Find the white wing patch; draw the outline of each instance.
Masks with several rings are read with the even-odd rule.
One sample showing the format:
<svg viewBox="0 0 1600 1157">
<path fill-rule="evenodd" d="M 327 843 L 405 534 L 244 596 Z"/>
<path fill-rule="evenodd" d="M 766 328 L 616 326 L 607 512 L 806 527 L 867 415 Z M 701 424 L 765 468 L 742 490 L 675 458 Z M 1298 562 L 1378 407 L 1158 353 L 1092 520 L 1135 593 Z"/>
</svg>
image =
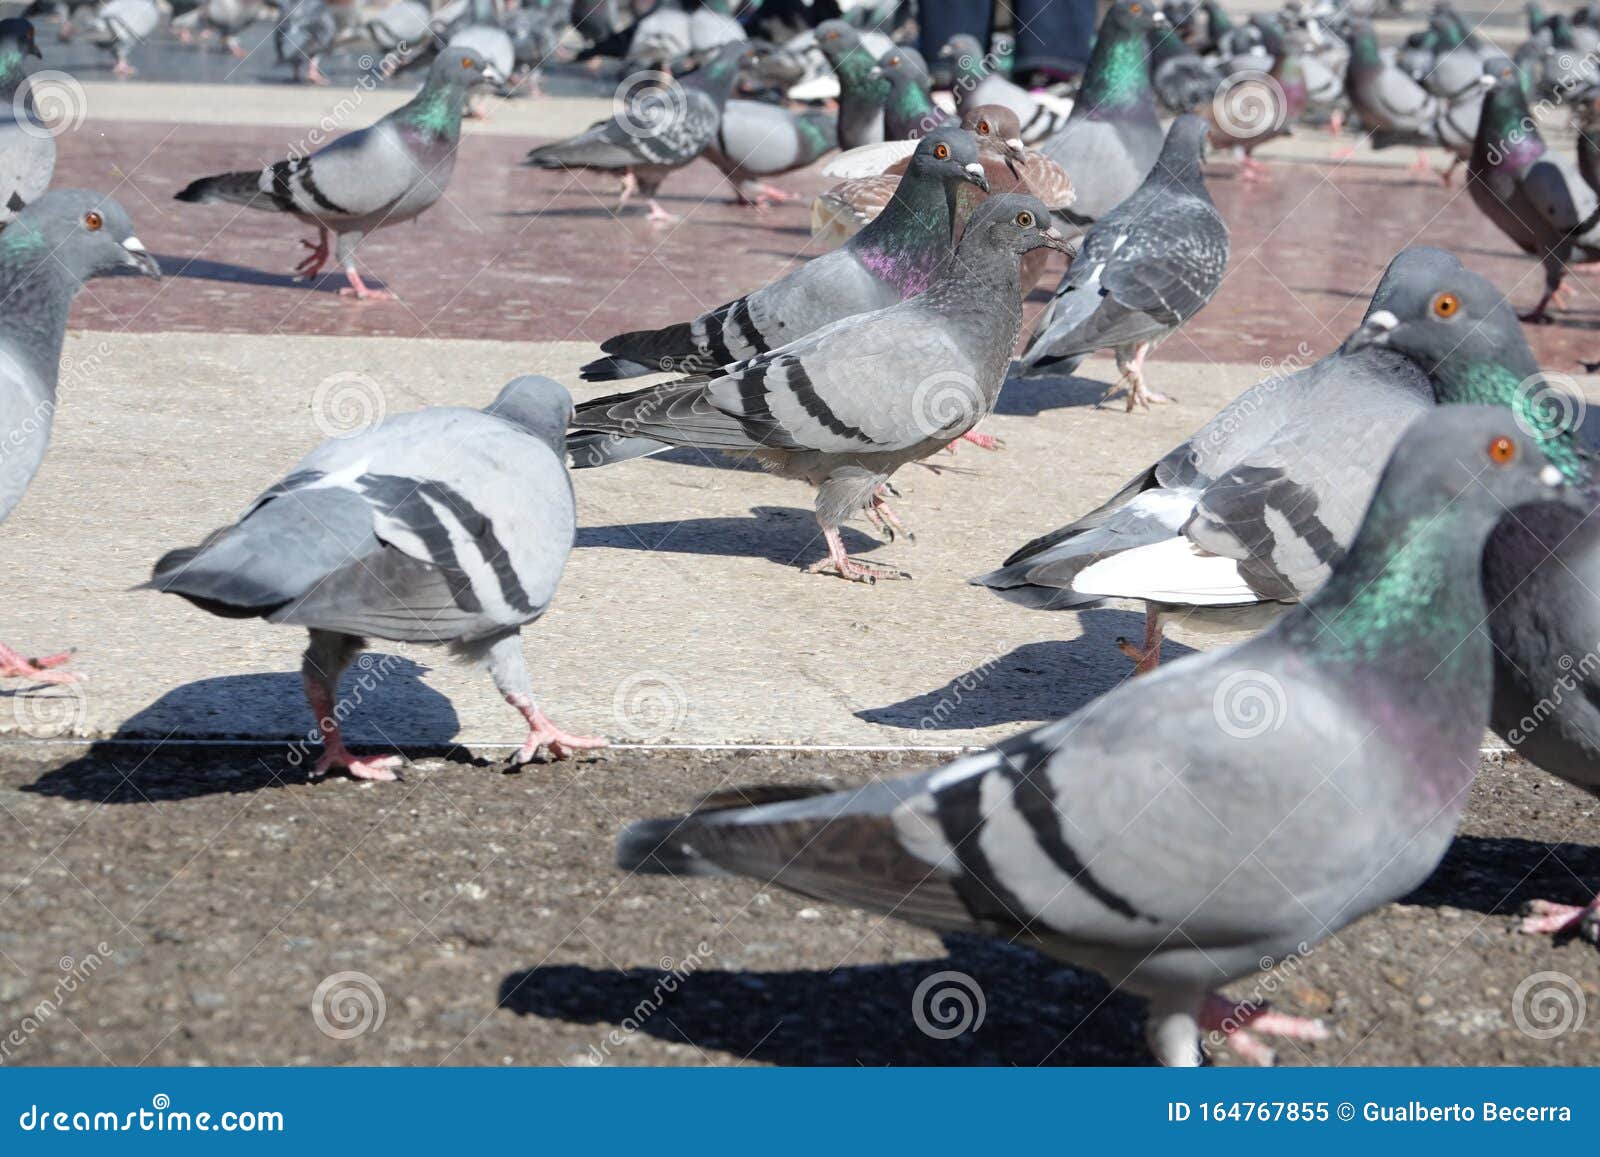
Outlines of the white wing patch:
<svg viewBox="0 0 1600 1157">
<path fill-rule="evenodd" d="M 1071 588 L 1074 592 L 1112 598 L 1127 598 L 1194 606 L 1233 605 L 1262 601 L 1239 573 L 1237 560 L 1205 553 L 1184 538 L 1175 538 L 1125 551 L 1088 566 L 1073 578 Z"/>
</svg>

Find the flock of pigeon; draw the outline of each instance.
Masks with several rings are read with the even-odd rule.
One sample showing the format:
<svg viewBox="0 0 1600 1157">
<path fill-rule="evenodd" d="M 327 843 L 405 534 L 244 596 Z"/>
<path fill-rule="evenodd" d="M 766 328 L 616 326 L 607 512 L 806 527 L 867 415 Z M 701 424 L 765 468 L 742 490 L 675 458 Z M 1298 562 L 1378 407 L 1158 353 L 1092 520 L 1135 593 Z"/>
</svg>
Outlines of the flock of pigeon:
<svg viewBox="0 0 1600 1157">
<path fill-rule="evenodd" d="M 647 201 L 673 172 L 706 155 L 751 202 L 783 195 L 767 183 L 840 147 L 812 223 L 831 248 L 774 282 L 677 325 L 611 337 L 582 377 L 610 382 L 669 371 L 670 380 L 581 402 L 548 378 L 517 378 L 483 409 L 429 408 L 315 448 L 234 522 L 160 558 L 148 585 L 213 613 L 306 627 L 304 688 L 326 743 L 315 772 L 394 780 L 396 757 L 355 757 L 340 738 L 337 680 L 370 638 L 437 644 L 482 665 L 529 726 L 517 762 L 604 744 L 560 729 L 538 709 L 519 638 L 552 601 L 576 531 L 571 469 L 606 467 L 678 445 L 717 451 L 811 485 L 827 555 L 810 569 L 869 584 L 904 573 L 846 553 L 839 527 L 859 514 L 890 538 L 903 533 L 892 476 L 963 438 L 998 448 L 978 430 L 1010 374 L 1065 375 L 1096 350 L 1114 352 L 1130 411 L 1161 399 L 1144 380 L 1145 357 L 1220 291 L 1229 251 L 1229 229 L 1205 188 L 1206 147 L 1250 149 L 1304 115 L 1353 116 L 1376 143 L 1444 143 L 1465 157 L 1474 201 L 1549 272 L 1543 319 L 1570 260 L 1600 252 L 1593 143 L 1575 166 L 1542 141 L 1528 100 L 1591 103 L 1563 71 L 1570 42 L 1600 46 L 1600 19 L 1531 14 L 1531 48 L 1508 60 L 1480 44 L 1446 3 L 1395 57 L 1379 53 L 1369 24 L 1300 6 L 1235 27 L 1213 1 L 1169 14 L 1147 0 L 1115 0 L 1071 101 L 1017 88 L 963 37 L 944 50 L 954 102 L 934 100 L 927 61 L 876 32 L 831 20 L 782 47 L 750 42 L 722 4 L 662 5 L 632 29 L 588 31 L 596 46 L 618 38 L 629 59 L 672 67 L 611 120 L 528 153 L 531 166 L 613 172 Z M 1572 408 L 1541 375 L 1512 307 L 1493 285 L 1438 248 L 1410 247 L 1393 258 L 1359 327 L 1338 350 L 1298 372 L 1259 383 L 1090 512 L 1027 543 L 973 583 L 1026 608 L 1075 611 L 1115 601 L 1146 608 L 1144 640 L 1123 642 L 1139 676 L 1071 716 L 924 774 L 849 790 L 763 786 L 710 796 L 685 815 L 636 823 L 620 836 L 617 862 L 629 871 L 747 876 L 930 926 L 1019 939 L 1150 999 L 1150 1046 L 1163 1063 L 1198 1064 L 1202 1029 L 1224 1032 L 1244 1058 L 1271 1058 L 1259 1035 L 1319 1039 L 1322 1025 L 1227 1001 L 1217 991 L 1416 888 L 1442 857 L 1463 811 L 1488 727 L 1545 770 L 1600 794 L 1600 546 L 1591 458 Z M 93 193 L 48 188 L 55 141 L 19 124 L 0 140 L 0 423 L 0 518 L 19 502 L 47 447 L 67 312 L 84 281 L 122 269 L 160 275 L 120 206 Z M 287 214 L 319 231 L 300 272 L 338 260 L 354 298 L 382 296 L 357 274 L 356 247 L 373 229 L 417 217 L 443 194 L 472 91 L 510 76 L 478 44 L 442 44 L 419 91 L 402 109 L 305 157 L 194 181 L 176 196 Z M 1192 625 L 1265 628 L 1251 642 L 1160 664 L 1163 622 L 1176 615 Z M 1248 73 L 1285 102 L 1278 124 L 1250 130 L 1223 111 L 1234 78 Z M 1585 907 L 1541 903 L 1522 927 L 1600 939 L 1600 897 Z M 1024 296 L 1055 251 L 1070 263 L 1015 366 Z M 837 78 L 837 114 L 769 99 L 805 80 L 811 53 Z M 0 21 L 0 83 L 17 93 L 35 37 L 27 20 Z M 1239 686 L 1271 689 L 1269 726 L 1230 725 L 1218 705 Z M 31 660 L 0 646 L 0 675 L 61 683 L 63 655 Z"/>
</svg>

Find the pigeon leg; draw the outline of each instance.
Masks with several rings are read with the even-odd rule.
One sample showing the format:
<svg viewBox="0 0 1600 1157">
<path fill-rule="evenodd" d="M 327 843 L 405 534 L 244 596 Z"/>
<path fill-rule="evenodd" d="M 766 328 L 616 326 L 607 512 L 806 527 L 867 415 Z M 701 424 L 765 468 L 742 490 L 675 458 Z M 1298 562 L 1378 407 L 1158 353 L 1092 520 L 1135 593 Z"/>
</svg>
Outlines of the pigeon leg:
<svg viewBox="0 0 1600 1157">
<path fill-rule="evenodd" d="M 1416 172 L 1424 172 L 1431 171 L 1431 165 L 1429 164 L 1427 155 L 1423 150 L 1418 149 L 1416 158 L 1411 166 L 1411 171 Z"/>
<path fill-rule="evenodd" d="M 391 291 L 368 288 L 360 277 L 352 263 L 344 268 L 349 285 L 339 291 L 341 296 L 363 301 L 367 300 L 390 301 L 397 300 Z"/>
<path fill-rule="evenodd" d="M 309 83 L 315 85 L 326 85 L 330 83 L 329 79 L 321 71 L 316 57 L 312 57 L 309 61 L 305 73 L 305 80 Z"/>
<path fill-rule="evenodd" d="M 226 36 L 223 41 L 224 45 L 235 59 L 243 59 L 248 56 L 247 52 L 237 39 L 231 36 Z"/>
<path fill-rule="evenodd" d="M 838 528 L 822 524 L 819 519 L 828 547 L 828 557 L 806 567 L 806 573 L 819 574 L 832 574 L 850 581 L 872 584 L 881 578 L 887 580 L 910 578 L 908 573 L 895 568 L 868 563 L 852 558 L 846 553 Z"/>
<path fill-rule="evenodd" d="M 137 69 L 126 61 L 125 57 L 119 55 L 116 60 L 111 71 L 114 75 L 128 77 L 137 75 Z"/>
<path fill-rule="evenodd" d="M 994 451 L 1003 448 L 1004 444 L 1002 440 L 995 435 L 969 430 L 950 443 L 947 449 L 954 452 L 960 441 L 967 441 L 983 449 Z"/>
<path fill-rule="evenodd" d="M 71 651 L 43 657 L 24 657 L 10 647 L 0 642 L 0 677 L 25 679 L 44 684 L 68 684 L 80 681 L 81 677 L 71 672 L 50 670 L 69 661 L 73 655 Z"/>
<path fill-rule="evenodd" d="M 802 199 L 800 195 L 783 189 L 774 185 L 762 182 L 757 184 L 757 191 L 761 196 L 774 203 L 782 204 Z"/>
<path fill-rule="evenodd" d="M 1202 1030 L 1222 1033 L 1235 1053 L 1250 1063 L 1259 1066 L 1272 1065 L 1273 1051 L 1256 1036 L 1262 1034 L 1291 1040 L 1318 1041 L 1328 1039 L 1328 1029 L 1318 1020 L 1277 1013 L 1263 1006 L 1248 1004 L 1238 1005 L 1216 992 L 1206 998 L 1201 1010 L 1198 1023 Z"/>
<path fill-rule="evenodd" d="M 1462 164 L 1462 158 L 1458 155 L 1454 155 L 1448 167 L 1439 173 L 1440 179 L 1443 185 L 1447 188 L 1453 187 L 1453 176 L 1457 168 Z"/>
<path fill-rule="evenodd" d="M 1342 110 L 1335 109 L 1330 113 L 1329 122 L 1329 129 L 1331 134 L 1337 136 L 1342 133 L 1344 122 L 1344 115 Z"/>
<path fill-rule="evenodd" d="M 1247 182 L 1262 182 L 1270 180 L 1269 170 L 1266 165 L 1246 152 L 1241 158 L 1239 164 L 1239 175 L 1241 180 Z"/>
<path fill-rule="evenodd" d="M 867 517 L 884 535 L 887 541 L 892 542 L 898 537 L 903 537 L 913 545 L 916 541 L 915 536 L 894 512 L 888 503 L 882 489 L 873 495 L 872 503 L 864 510 Z"/>
<path fill-rule="evenodd" d="M 647 200 L 649 210 L 647 220 L 653 223 L 664 224 L 677 222 L 678 217 L 663 208 L 653 197 Z"/>
<path fill-rule="evenodd" d="M 629 200 L 638 190 L 638 179 L 631 169 L 624 170 L 619 191 L 619 198 L 617 206 L 617 213 L 621 213 L 626 206 Z"/>
<path fill-rule="evenodd" d="M 1137 405 L 1148 411 L 1152 403 L 1164 403 L 1170 400 L 1167 396 L 1153 392 L 1148 389 L 1143 376 L 1143 362 L 1150 349 L 1149 343 L 1142 343 L 1136 347 L 1132 360 L 1126 360 L 1121 352 L 1117 352 L 1117 364 L 1129 386 L 1126 412 L 1132 412 Z M 1114 391 L 1102 398 L 1102 402 L 1113 395 Z"/>
<path fill-rule="evenodd" d="M 310 281 L 315 279 L 330 256 L 330 233 L 325 227 L 319 227 L 319 237 L 316 243 L 302 238 L 300 244 L 311 252 L 294 268 L 298 279 Z"/>
<path fill-rule="evenodd" d="M 1549 316 L 1548 308 L 1557 296 L 1557 288 L 1548 289 L 1537 305 L 1529 312 L 1518 315 L 1520 321 L 1527 324 L 1553 324 L 1553 319 Z"/>
<path fill-rule="evenodd" d="M 514 631 L 495 640 L 486 653 L 487 666 L 497 688 L 507 702 L 520 713 L 529 725 L 530 732 L 512 762 L 516 767 L 530 762 L 541 747 L 547 747 L 556 759 L 565 759 L 575 750 L 606 747 L 609 742 L 602 737 L 572 735 L 561 730 L 540 711 L 535 703 L 522 649 L 520 632 Z"/>
<path fill-rule="evenodd" d="M 1570 932 L 1600 946 L 1600 894 L 1587 905 L 1581 906 L 1560 904 L 1542 900 L 1531 901 L 1524 910 L 1524 918 L 1519 926 L 1521 932 L 1532 934 L 1556 934 Z"/>
<path fill-rule="evenodd" d="M 1117 648 L 1129 658 L 1135 660 L 1134 675 L 1144 674 L 1155 669 L 1160 664 L 1161 648 L 1164 637 L 1160 614 L 1156 608 L 1147 605 L 1143 643 L 1142 647 L 1136 647 L 1125 637 L 1119 636 L 1116 641 Z"/>
<path fill-rule="evenodd" d="M 341 717 L 345 708 L 335 703 L 335 692 L 339 676 L 363 645 L 362 640 L 332 632 L 311 630 L 311 641 L 304 654 L 302 666 L 303 687 L 323 741 L 323 752 L 310 774 L 318 779 L 337 767 L 345 769 L 352 778 L 382 781 L 398 780 L 395 770 L 404 761 L 396 755 L 364 758 L 355 757 L 344 744 L 341 732 Z"/>
<path fill-rule="evenodd" d="M 187 45 L 194 42 L 194 34 L 187 26 L 178 30 L 178 39 L 180 43 Z"/>
</svg>

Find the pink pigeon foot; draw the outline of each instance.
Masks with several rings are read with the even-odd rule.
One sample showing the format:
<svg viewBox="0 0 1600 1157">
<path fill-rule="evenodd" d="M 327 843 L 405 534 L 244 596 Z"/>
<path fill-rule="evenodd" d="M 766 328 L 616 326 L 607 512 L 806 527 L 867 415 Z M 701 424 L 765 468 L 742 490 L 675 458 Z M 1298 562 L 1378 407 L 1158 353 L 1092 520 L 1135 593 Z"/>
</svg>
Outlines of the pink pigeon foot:
<svg viewBox="0 0 1600 1157">
<path fill-rule="evenodd" d="M 248 55 L 247 50 L 236 40 L 230 38 L 225 41 L 225 45 L 232 56 L 238 59 L 245 59 Z"/>
<path fill-rule="evenodd" d="M 353 755 L 340 743 L 336 746 L 330 746 L 325 743 L 325 749 L 311 773 L 314 778 L 321 778 L 336 769 L 343 769 L 354 779 L 387 782 L 398 781 L 397 768 L 403 765 L 403 758 L 395 755 L 360 758 Z"/>
<path fill-rule="evenodd" d="M 180 43 L 187 45 L 193 43 L 195 38 L 191 30 L 186 27 L 178 31 L 178 39 Z"/>
<path fill-rule="evenodd" d="M 353 267 L 345 269 L 346 276 L 350 284 L 339 291 L 340 296 L 358 300 L 391 301 L 397 300 L 392 292 L 380 289 L 374 289 L 367 287 Z"/>
<path fill-rule="evenodd" d="M 1329 1032 L 1320 1021 L 1273 1012 L 1265 1007 L 1250 1004 L 1236 1005 L 1220 994 L 1213 993 L 1207 997 L 1200 1014 L 1199 1025 L 1203 1030 L 1222 1033 L 1235 1053 L 1252 1065 L 1267 1066 L 1273 1063 L 1273 1051 L 1257 1037 L 1257 1033 L 1291 1040 L 1320 1041 L 1328 1038 Z"/>
<path fill-rule="evenodd" d="M 311 252 L 294 267 L 297 278 L 309 281 L 317 277 L 330 255 L 329 235 L 326 229 L 320 231 L 318 240 L 314 242 L 301 238 L 300 244 Z"/>
<path fill-rule="evenodd" d="M 1136 646 L 1125 637 L 1117 637 L 1116 646 L 1126 656 L 1135 661 L 1134 675 L 1144 674 L 1155 669 L 1160 663 L 1162 642 L 1164 637 L 1159 613 L 1153 609 L 1147 609 L 1144 636 L 1142 646 Z"/>
<path fill-rule="evenodd" d="M 112 70 L 113 75 L 129 77 L 137 75 L 138 70 L 133 66 L 122 60 L 119 60 L 113 65 Z"/>
<path fill-rule="evenodd" d="M 880 579 L 888 580 L 907 579 L 911 577 L 908 573 L 891 567 L 863 562 L 848 555 L 843 546 L 839 530 L 833 527 L 823 526 L 828 549 L 828 557 L 810 565 L 806 568 L 806 573 L 835 575 L 849 581 L 873 584 Z"/>
<path fill-rule="evenodd" d="M 304 75 L 306 82 L 315 85 L 328 85 L 330 81 L 320 69 L 316 59 L 312 59 L 309 63 Z"/>
<path fill-rule="evenodd" d="M 1239 166 L 1239 176 L 1242 181 L 1249 182 L 1265 182 L 1271 179 L 1267 165 L 1247 155 L 1241 159 Z"/>
<path fill-rule="evenodd" d="M 997 436 L 970 429 L 949 445 L 953 451 L 959 441 L 966 441 L 985 450 L 995 451 L 1004 447 L 1004 442 Z"/>
<path fill-rule="evenodd" d="M 1532 901 L 1524 908 L 1525 916 L 1518 927 L 1523 933 L 1552 935 L 1571 932 L 1595 944 L 1600 944 L 1600 894 L 1586 906 L 1567 905 L 1541 900 Z"/>
<path fill-rule="evenodd" d="M 83 677 L 72 672 L 51 670 L 71 660 L 72 651 L 41 657 L 26 657 L 0 642 L 0 677 L 25 679 L 42 684 L 69 684 L 79 682 Z"/>
<path fill-rule="evenodd" d="M 782 204 L 802 199 L 800 195 L 788 191 L 776 186 L 765 183 L 759 183 L 756 189 L 761 196 L 774 203 Z"/>
<path fill-rule="evenodd" d="M 530 726 L 530 733 L 512 762 L 518 766 L 530 762 L 541 747 L 547 747 L 555 759 L 565 759 L 578 750 L 605 748 L 610 742 L 603 737 L 574 735 L 564 732 L 551 721 L 525 695 L 506 695 L 506 701 L 521 713 Z"/>
<path fill-rule="evenodd" d="M 647 220 L 653 223 L 660 224 L 674 223 L 678 221 L 678 217 L 663 208 L 655 199 L 651 198 L 647 202 L 649 209 Z"/>
<path fill-rule="evenodd" d="M 869 521 L 883 534 L 887 541 L 892 542 L 898 537 L 903 537 L 913 545 L 916 541 L 914 535 L 892 509 L 886 500 L 884 494 L 880 489 L 864 512 Z"/>
</svg>

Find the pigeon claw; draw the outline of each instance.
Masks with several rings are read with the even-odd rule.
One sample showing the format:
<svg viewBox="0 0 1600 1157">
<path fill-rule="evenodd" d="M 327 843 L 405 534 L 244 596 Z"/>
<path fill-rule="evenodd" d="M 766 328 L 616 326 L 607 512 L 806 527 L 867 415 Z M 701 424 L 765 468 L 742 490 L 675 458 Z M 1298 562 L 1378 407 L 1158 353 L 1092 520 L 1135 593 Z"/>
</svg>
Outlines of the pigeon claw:
<svg viewBox="0 0 1600 1157">
<path fill-rule="evenodd" d="M 519 750 L 511 759 L 511 766 L 516 767 L 524 765 L 532 761 L 541 747 L 547 748 L 555 759 L 564 760 L 579 750 L 605 748 L 610 742 L 603 737 L 574 735 L 565 732 L 556 725 L 524 695 L 508 694 L 505 699 L 521 713 L 529 724 L 530 732 Z"/>
<path fill-rule="evenodd" d="M 81 682 L 84 677 L 72 672 L 53 670 L 71 660 L 73 651 L 38 657 L 26 657 L 0 642 L 0 677 L 25 679 L 36 683 L 58 685 Z"/>
<path fill-rule="evenodd" d="M 1534 900 L 1525 905 L 1518 929 L 1525 934 L 1544 935 L 1572 934 L 1600 946 L 1600 895 L 1589 904 L 1584 906 L 1561 904 L 1543 900 Z"/>
<path fill-rule="evenodd" d="M 336 769 L 343 769 L 352 779 L 388 782 L 398 781 L 397 769 L 404 764 L 403 758 L 397 755 L 367 757 L 363 758 L 353 755 L 340 743 L 326 748 L 311 772 L 313 778 L 321 778 Z"/>
<path fill-rule="evenodd" d="M 1318 1020 L 1274 1012 L 1265 1006 L 1248 1003 L 1235 1003 L 1218 993 L 1212 993 L 1206 999 L 1198 1019 L 1200 1028 L 1225 1040 L 1234 1053 L 1247 1062 L 1260 1067 L 1271 1066 L 1275 1060 L 1273 1050 L 1258 1037 L 1263 1035 L 1298 1041 L 1321 1041 L 1329 1038 L 1329 1030 Z"/>
</svg>

